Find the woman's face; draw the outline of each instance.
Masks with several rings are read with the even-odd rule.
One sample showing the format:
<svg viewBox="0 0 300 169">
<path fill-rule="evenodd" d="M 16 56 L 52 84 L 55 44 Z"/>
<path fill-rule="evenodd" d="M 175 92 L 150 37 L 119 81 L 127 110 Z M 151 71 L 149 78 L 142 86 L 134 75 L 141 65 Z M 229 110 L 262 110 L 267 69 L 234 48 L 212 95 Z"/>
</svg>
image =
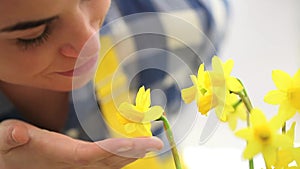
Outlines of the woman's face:
<svg viewBox="0 0 300 169">
<path fill-rule="evenodd" d="M 60 91 L 68 91 L 72 89 L 72 79 L 76 78 L 78 79 L 89 71 L 95 65 L 99 48 L 97 32 L 104 19 L 106 13 L 109 7 L 110 0 L 0 0 L 0 81 L 13 84 L 35 87 Z M 83 47 L 89 39 L 88 46 L 83 48 Z M 76 60 L 80 61 L 75 66 Z"/>
</svg>

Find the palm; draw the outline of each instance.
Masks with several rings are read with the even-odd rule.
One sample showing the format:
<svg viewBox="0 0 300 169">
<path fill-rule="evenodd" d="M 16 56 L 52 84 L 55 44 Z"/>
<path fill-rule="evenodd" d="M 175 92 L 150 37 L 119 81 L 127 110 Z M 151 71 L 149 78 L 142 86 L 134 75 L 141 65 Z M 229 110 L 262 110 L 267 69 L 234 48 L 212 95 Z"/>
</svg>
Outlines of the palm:
<svg viewBox="0 0 300 169">
<path fill-rule="evenodd" d="M 141 138 L 138 142 L 137 138 L 135 142 L 129 141 L 129 139 L 110 139 L 94 143 L 79 141 L 60 134 L 39 129 L 26 123 L 20 122 L 27 127 L 27 132 L 24 132 L 24 128 L 19 131 L 16 130 L 14 137 L 23 139 L 27 136 L 28 138 L 25 144 L 15 147 L 9 149 L 1 148 L 2 163 L 5 166 L 2 168 L 13 169 L 19 169 L 23 168 L 34 169 L 64 169 L 71 168 L 82 169 L 80 168 L 89 169 L 97 168 L 112 169 L 122 168 L 123 166 L 132 162 L 138 158 L 144 156 L 147 150 L 152 147 L 156 147 L 157 141 L 150 141 L 145 138 Z M 127 150 L 121 147 L 129 147 L 133 147 Z M 158 144 L 159 148 L 163 145 Z M 117 152 L 121 152 L 118 155 Z M 1 141 L 0 146 L 1 147 Z"/>
</svg>

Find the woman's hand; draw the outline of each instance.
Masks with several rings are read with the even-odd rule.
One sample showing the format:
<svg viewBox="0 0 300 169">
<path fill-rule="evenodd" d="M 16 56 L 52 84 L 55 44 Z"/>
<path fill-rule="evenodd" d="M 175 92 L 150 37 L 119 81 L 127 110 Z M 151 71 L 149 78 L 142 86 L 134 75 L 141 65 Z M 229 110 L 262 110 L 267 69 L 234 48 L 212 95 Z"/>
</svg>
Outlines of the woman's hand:
<svg viewBox="0 0 300 169">
<path fill-rule="evenodd" d="M 16 120 L 7 120 L 0 123 L 0 168 L 3 169 L 70 169 L 118 169 L 144 156 L 148 152 L 152 150 L 157 150 L 162 148 L 163 144 L 158 138 L 145 138 L 123 139 L 124 138 L 108 139 L 93 143 L 76 140 L 61 134 L 40 129 L 27 123 Z"/>
</svg>

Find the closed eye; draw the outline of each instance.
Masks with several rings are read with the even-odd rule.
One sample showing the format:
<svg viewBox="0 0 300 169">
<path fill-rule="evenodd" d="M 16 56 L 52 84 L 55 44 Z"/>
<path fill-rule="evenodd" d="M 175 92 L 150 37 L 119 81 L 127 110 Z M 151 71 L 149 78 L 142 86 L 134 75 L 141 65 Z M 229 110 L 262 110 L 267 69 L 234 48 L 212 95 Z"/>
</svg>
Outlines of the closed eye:
<svg viewBox="0 0 300 169">
<path fill-rule="evenodd" d="M 45 42 L 46 42 L 50 34 L 49 25 L 46 25 L 44 30 L 41 34 L 36 37 L 26 38 L 18 38 L 17 41 L 17 45 L 21 47 L 22 49 L 27 50 L 27 49 L 37 47 L 41 45 Z"/>
</svg>

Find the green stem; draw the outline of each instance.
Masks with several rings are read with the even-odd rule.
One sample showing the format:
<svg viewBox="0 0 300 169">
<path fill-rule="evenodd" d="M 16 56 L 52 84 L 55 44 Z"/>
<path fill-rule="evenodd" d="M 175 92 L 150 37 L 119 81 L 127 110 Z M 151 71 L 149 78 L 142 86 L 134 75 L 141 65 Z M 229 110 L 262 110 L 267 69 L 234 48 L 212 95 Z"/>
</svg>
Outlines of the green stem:
<svg viewBox="0 0 300 169">
<path fill-rule="evenodd" d="M 176 169 L 182 169 L 179 156 L 176 146 L 176 144 L 174 140 L 173 134 L 169 123 L 167 119 L 163 114 L 158 120 L 161 120 L 163 122 L 164 126 L 165 129 L 167 134 L 166 135 L 170 144 L 172 153 L 173 154 L 173 158 L 175 163 Z"/>
<path fill-rule="evenodd" d="M 241 98 L 240 100 L 237 101 L 233 106 L 234 109 L 236 109 L 242 102 Z"/>
<path fill-rule="evenodd" d="M 254 169 L 254 162 L 252 158 L 250 159 L 249 160 L 249 169 Z"/>
<path fill-rule="evenodd" d="M 240 97 L 242 101 L 245 105 L 248 112 L 247 115 L 247 126 L 250 127 L 250 113 L 253 108 L 252 104 L 249 98 L 245 89 L 244 88 L 243 92 L 232 92 L 238 95 Z"/>
<path fill-rule="evenodd" d="M 253 108 L 252 104 L 249 98 L 246 90 L 242 82 L 238 79 L 240 83 L 243 87 L 243 91 L 241 92 L 231 92 L 234 93 L 239 96 L 242 101 L 245 105 L 247 110 L 247 126 L 250 127 L 250 113 Z M 249 169 L 254 169 L 254 162 L 252 158 L 250 159 L 249 160 Z"/>
</svg>

